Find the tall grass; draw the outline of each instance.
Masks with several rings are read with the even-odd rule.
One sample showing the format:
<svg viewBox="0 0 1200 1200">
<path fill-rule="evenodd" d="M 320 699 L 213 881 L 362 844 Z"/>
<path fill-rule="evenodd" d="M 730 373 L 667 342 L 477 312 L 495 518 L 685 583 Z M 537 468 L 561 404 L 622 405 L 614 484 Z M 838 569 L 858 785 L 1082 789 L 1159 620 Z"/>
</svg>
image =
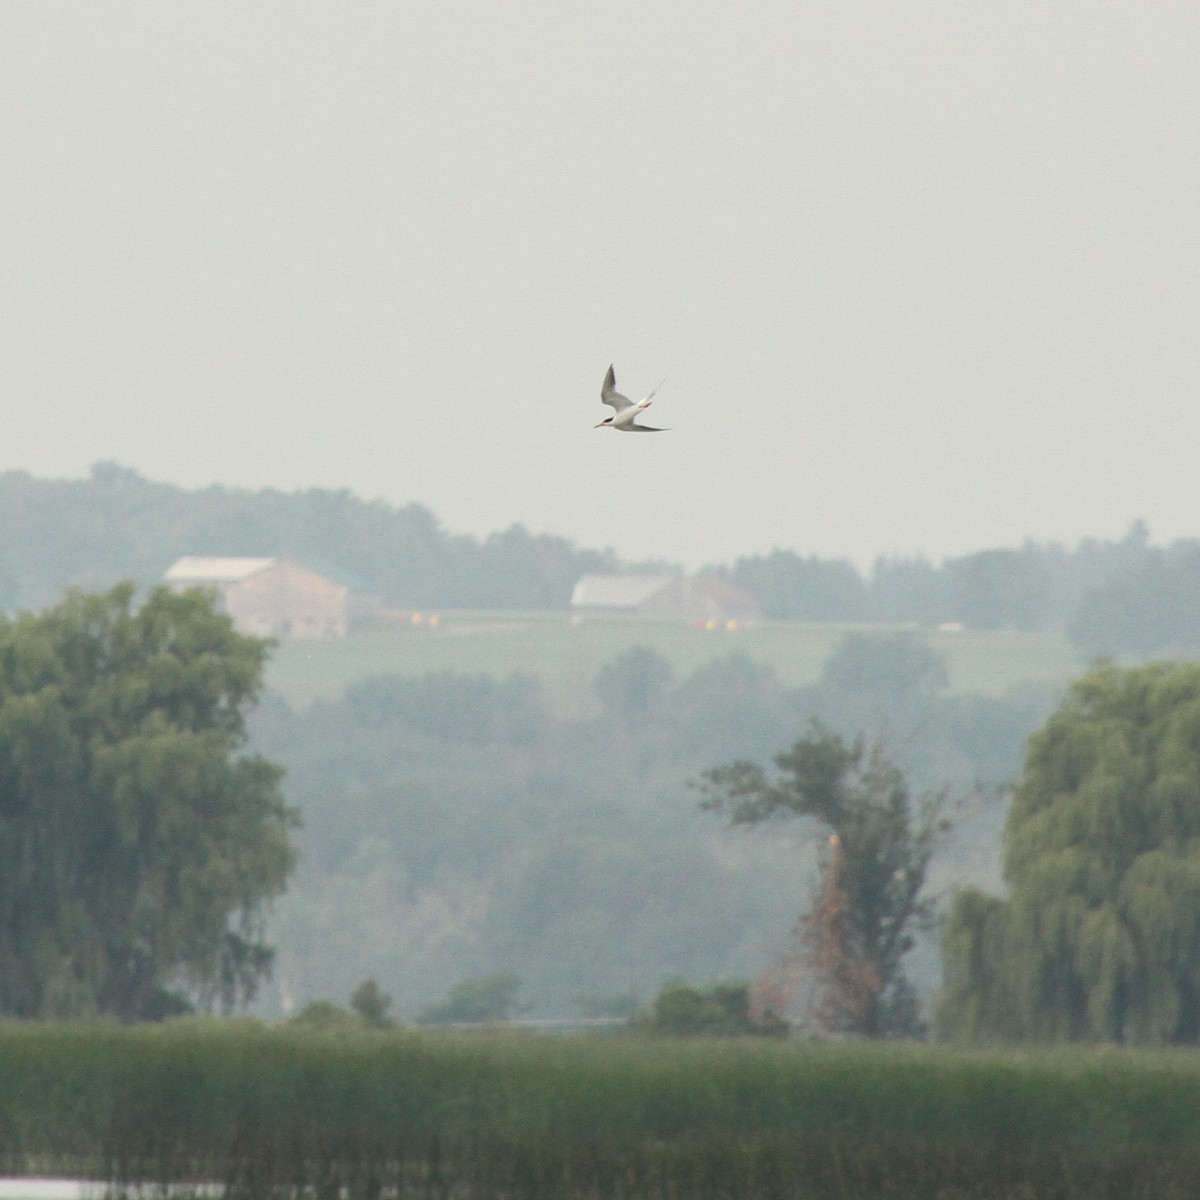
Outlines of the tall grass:
<svg viewBox="0 0 1200 1200">
<path fill-rule="evenodd" d="M 317 1031 L 235 1022 L 186 1021 L 155 1027 L 0 1025 L 0 1168 L 11 1173 L 69 1171 L 114 1183 L 215 1180 L 229 1196 L 435 1194 L 474 1197 L 594 1196 L 877 1197 L 1191 1197 L 1200 1174 L 1200 1060 L 1193 1056 L 1137 1056 L 1119 1053 L 971 1054 L 916 1047 L 691 1042 Z"/>
</svg>

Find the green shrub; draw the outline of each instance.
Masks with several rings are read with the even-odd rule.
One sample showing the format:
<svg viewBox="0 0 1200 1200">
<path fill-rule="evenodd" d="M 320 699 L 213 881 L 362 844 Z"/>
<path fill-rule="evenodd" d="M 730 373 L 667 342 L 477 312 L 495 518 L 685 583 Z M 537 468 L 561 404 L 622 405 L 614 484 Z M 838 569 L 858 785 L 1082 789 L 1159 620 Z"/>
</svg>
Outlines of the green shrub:
<svg viewBox="0 0 1200 1200">
<path fill-rule="evenodd" d="M 350 1003 L 353 1010 L 369 1027 L 380 1029 L 391 1027 L 392 1022 L 388 1014 L 392 1006 L 392 998 L 381 991 L 375 979 L 369 978 L 360 983 L 352 995 Z"/>
<path fill-rule="evenodd" d="M 344 1028 L 357 1024 L 354 1016 L 332 1001 L 319 999 L 311 1002 L 291 1019 L 292 1023 L 317 1029 Z"/>
<path fill-rule="evenodd" d="M 706 989 L 697 988 L 680 981 L 674 981 L 665 985 L 654 1000 L 651 1011 L 637 1023 L 645 1032 L 672 1037 L 716 1036 L 723 1037 L 769 1033 L 773 1035 L 786 1033 L 787 1025 L 775 1020 L 768 1028 L 753 1022 L 749 1014 L 748 985 L 735 982 L 717 983 Z"/>
<path fill-rule="evenodd" d="M 518 1003 L 517 996 L 523 980 L 513 972 L 504 971 L 479 979 L 467 979 L 451 987 L 445 999 L 423 1009 L 417 1016 L 417 1023 L 425 1025 L 452 1024 L 469 1024 L 506 1021 L 529 1006 Z"/>
</svg>

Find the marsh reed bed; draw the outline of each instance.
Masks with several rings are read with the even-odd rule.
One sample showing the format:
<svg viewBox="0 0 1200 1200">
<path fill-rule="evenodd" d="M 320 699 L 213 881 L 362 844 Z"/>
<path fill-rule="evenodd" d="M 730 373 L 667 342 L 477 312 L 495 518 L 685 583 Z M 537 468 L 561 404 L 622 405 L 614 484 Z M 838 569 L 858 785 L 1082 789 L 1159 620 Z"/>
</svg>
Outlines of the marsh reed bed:
<svg viewBox="0 0 1200 1200">
<path fill-rule="evenodd" d="M 235 1197 L 432 1197 L 476 1200 L 568 1197 L 895 1200 L 1170 1199 L 1200 1195 L 1200 1056 L 1114 1052 L 968 1053 L 918 1046 L 693 1041 L 313 1030 L 251 1023 L 190 1020 L 149 1027 L 0 1024 L 0 1172 L 71 1173 L 107 1182 L 115 1194 L 137 1182 Z"/>
</svg>

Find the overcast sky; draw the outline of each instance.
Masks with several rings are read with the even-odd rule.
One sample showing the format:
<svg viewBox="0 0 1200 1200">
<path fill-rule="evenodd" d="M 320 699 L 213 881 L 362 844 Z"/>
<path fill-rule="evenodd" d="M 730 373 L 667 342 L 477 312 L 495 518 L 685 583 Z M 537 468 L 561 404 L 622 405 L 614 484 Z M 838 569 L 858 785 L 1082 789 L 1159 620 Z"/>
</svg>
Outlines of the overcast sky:
<svg viewBox="0 0 1200 1200">
<path fill-rule="evenodd" d="M 0 468 L 76 477 L 104 458 L 181 485 L 324 486 L 431 507 L 449 529 L 481 535 L 517 522 L 629 557 L 660 556 L 694 565 L 782 547 L 825 555 L 946 554 L 1035 540 L 1117 537 L 1142 516 L 1156 541 L 1200 534 L 1200 206 L 1200 8 L 1193 3 L 964 0 L 604 3 L 162 3 L 0 0 Z M 642 438 L 600 429 L 599 383 L 612 361 L 622 390 L 637 398 L 667 376 L 646 421 L 672 431 Z"/>
</svg>

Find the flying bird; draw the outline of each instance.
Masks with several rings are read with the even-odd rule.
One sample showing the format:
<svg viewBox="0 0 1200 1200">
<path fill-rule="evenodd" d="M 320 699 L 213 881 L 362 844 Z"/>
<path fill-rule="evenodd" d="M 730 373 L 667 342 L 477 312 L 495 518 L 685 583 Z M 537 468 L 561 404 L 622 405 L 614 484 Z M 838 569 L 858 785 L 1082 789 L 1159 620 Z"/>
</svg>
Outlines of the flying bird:
<svg viewBox="0 0 1200 1200">
<path fill-rule="evenodd" d="M 664 429 L 637 424 L 636 420 L 641 411 L 650 406 L 653 397 L 662 383 L 658 385 L 640 401 L 635 403 L 616 391 L 616 384 L 613 366 L 610 364 L 602 386 L 601 395 L 602 402 L 614 409 L 614 415 L 598 423 L 594 428 L 606 427 L 629 432 L 652 432 L 665 431 Z"/>
</svg>

